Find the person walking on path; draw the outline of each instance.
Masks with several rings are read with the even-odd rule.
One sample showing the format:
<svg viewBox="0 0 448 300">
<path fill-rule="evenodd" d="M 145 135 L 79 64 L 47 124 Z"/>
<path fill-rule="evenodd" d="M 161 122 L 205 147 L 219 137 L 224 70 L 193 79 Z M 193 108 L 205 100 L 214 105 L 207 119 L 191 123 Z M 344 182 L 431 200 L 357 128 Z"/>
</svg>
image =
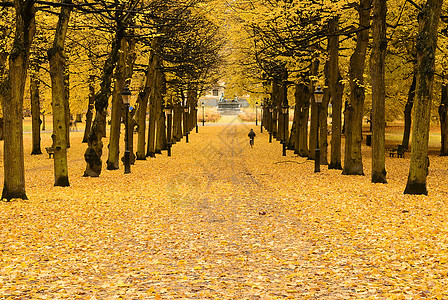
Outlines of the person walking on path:
<svg viewBox="0 0 448 300">
<path fill-rule="evenodd" d="M 254 143 L 254 139 L 256 135 L 254 131 L 252 130 L 254 129 L 251 129 L 248 135 L 248 136 L 250 139 L 250 146 L 253 147 Z"/>
</svg>

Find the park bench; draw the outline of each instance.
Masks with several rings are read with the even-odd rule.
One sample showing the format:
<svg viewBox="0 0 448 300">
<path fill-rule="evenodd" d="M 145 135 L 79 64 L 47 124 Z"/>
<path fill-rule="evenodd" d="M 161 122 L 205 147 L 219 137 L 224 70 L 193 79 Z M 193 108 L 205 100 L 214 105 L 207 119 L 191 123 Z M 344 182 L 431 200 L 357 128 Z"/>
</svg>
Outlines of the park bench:
<svg viewBox="0 0 448 300">
<path fill-rule="evenodd" d="M 49 158 L 53 157 L 52 156 L 52 154 L 54 158 L 54 148 L 52 147 L 46 147 L 45 149 L 48 154 L 49 154 Z"/>
<path fill-rule="evenodd" d="M 404 154 L 406 150 L 406 148 L 401 145 L 399 145 L 396 147 L 388 148 L 387 151 L 389 152 L 389 156 L 391 157 L 395 157 L 393 156 L 397 155 L 397 158 L 404 158 Z"/>
</svg>

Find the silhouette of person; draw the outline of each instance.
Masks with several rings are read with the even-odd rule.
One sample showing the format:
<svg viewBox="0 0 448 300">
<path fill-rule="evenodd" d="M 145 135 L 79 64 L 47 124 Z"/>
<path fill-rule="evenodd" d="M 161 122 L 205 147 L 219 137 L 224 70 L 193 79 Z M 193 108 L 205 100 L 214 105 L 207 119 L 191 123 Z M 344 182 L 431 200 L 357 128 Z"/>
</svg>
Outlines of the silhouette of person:
<svg viewBox="0 0 448 300">
<path fill-rule="evenodd" d="M 254 131 L 252 130 L 254 129 L 251 129 L 248 135 L 248 136 L 250 139 L 250 146 L 253 147 L 254 143 L 254 139 L 256 135 Z"/>
</svg>

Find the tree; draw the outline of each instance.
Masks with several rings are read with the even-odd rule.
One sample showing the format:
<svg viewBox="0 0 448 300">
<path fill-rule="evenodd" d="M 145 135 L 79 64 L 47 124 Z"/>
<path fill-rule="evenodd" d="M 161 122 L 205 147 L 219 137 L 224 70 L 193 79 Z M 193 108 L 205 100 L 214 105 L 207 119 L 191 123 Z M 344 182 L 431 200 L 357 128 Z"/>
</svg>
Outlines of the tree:
<svg viewBox="0 0 448 300">
<path fill-rule="evenodd" d="M 339 37 L 336 33 L 338 30 L 339 16 L 331 18 L 328 25 L 328 31 L 329 35 L 328 40 L 328 54 L 329 58 L 328 65 L 328 78 L 330 94 L 332 106 L 332 118 L 331 141 L 331 154 L 330 163 L 328 167 L 330 169 L 338 169 L 342 170 L 341 149 L 342 123 L 341 113 L 342 111 L 342 107 L 343 85 L 340 79 L 342 79 L 339 68 Z"/>
<path fill-rule="evenodd" d="M 360 0 L 359 4 L 357 8 L 359 16 L 359 28 L 357 34 L 357 41 L 355 49 L 350 59 L 349 75 L 350 77 L 350 102 L 347 108 L 345 116 L 346 120 L 345 137 L 346 135 L 345 150 L 345 155 L 343 171 L 342 175 L 364 175 L 362 161 L 361 149 L 362 133 L 362 121 L 365 96 L 364 75 L 364 71 L 367 48 L 369 40 L 370 16 L 370 12 L 372 0 Z"/>
<path fill-rule="evenodd" d="M 416 43 L 417 54 L 416 85 L 411 149 L 411 157 L 409 173 L 406 187 L 404 193 L 407 194 L 422 194 L 427 195 L 426 180 L 429 166 L 428 149 L 430 118 L 435 68 L 435 53 L 437 45 L 437 32 L 441 9 L 443 0 L 428 0 L 422 8 L 418 16 L 419 26 L 419 31 Z"/>
<path fill-rule="evenodd" d="M 35 34 L 35 0 L 15 0 L 14 5 L 16 14 L 15 33 L 13 47 L 9 56 L 9 70 L 8 77 L 1 83 L 0 90 L 4 115 L 4 128 L 5 132 L 4 149 L 4 161 L 12 163 L 6 163 L 4 167 L 4 185 L 2 195 L 2 199 L 10 200 L 14 198 L 27 199 L 25 188 L 25 175 L 24 162 L 22 113 L 23 105 L 24 89 L 29 63 L 30 48 Z"/>
<path fill-rule="evenodd" d="M 374 183 L 387 183 L 385 165 L 385 60 L 387 44 L 386 33 L 386 21 L 387 7 L 386 0 L 373 0 L 373 12 L 372 29 L 373 41 L 372 52 L 370 60 L 370 67 L 372 83 L 372 106 L 373 110 L 371 122 L 372 126 L 372 170 L 371 181 Z"/>
<path fill-rule="evenodd" d="M 70 15 L 72 9 L 71 0 L 64 0 L 63 3 L 68 5 L 62 7 L 60 12 L 55 34 L 53 45 L 48 51 L 48 56 L 50 64 L 50 71 L 52 91 L 53 123 L 53 132 L 55 137 L 53 142 L 54 154 L 54 166 L 55 186 L 69 186 L 68 172 L 67 155 L 68 140 L 67 129 L 67 113 L 68 103 L 66 73 L 66 57 L 64 52 L 64 48 Z"/>
</svg>

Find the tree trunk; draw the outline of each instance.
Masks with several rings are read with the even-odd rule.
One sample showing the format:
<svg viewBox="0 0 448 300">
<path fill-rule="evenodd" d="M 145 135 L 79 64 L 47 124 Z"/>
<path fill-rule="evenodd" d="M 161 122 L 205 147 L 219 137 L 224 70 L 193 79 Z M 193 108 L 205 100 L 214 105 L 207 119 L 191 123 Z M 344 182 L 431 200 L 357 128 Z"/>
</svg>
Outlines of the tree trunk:
<svg viewBox="0 0 448 300">
<path fill-rule="evenodd" d="M 386 23 L 387 5 L 386 0 L 373 0 L 373 16 L 372 25 L 373 43 L 372 52 L 370 60 L 370 66 L 372 85 L 372 116 L 371 120 L 372 130 L 372 168 L 371 183 L 387 183 L 386 177 L 385 160 L 385 75 L 385 59 L 387 47 L 386 30 Z"/>
<path fill-rule="evenodd" d="M 70 128 L 71 116 L 69 103 L 70 95 L 70 91 L 69 87 L 70 81 L 70 76 L 67 65 L 64 65 L 64 93 L 65 101 L 64 100 L 65 109 L 64 107 L 65 113 L 65 129 L 66 139 L 67 149 L 70 148 Z M 66 64 L 68 60 L 64 59 L 64 63 Z M 65 57 L 65 52 L 64 55 Z"/>
<path fill-rule="evenodd" d="M 95 96 L 95 106 L 96 114 L 88 139 L 88 147 L 84 155 L 87 165 L 83 176 L 93 177 L 97 177 L 101 174 L 102 166 L 102 162 L 101 158 L 103 145 L 102 138 L 106 136 L 106 119 L 108 102 L 111 92 L 111 85 L 114 67 L 118 60 L 120 45 L 124 35 L 124 28 L 122 24 L 118 24 L 116 34 L 112 43 L 111 52 L 104 65 L 100 90 Z"/>
<path fill-rule="evenodd" d="M 157 85 L 159 80 L 157 80 L 160 67 L 161 67 L 160 60 L 158 54 L 160 51 L 158 38 L 154 38 L 152 41 L 152 47 L 153 51 L 150 57 L 148 74 L 149 78 L 152 88 L 150 91 L 149 100 L 149 115 L 148 138 L 147 151 L 146 156 L 155 157 L 156 149 L 157 125 L 158 117 L 158 106 L 159 100 L 158 95 L 160 91 L 160 87 Z"/>
<path fill-rule="evenodd" d="M 350 75 L 350 106 L 347 112 L 348 119 L 346 121 L 346 132 L 345 155 L 343 171 L 342 175 L 364 175 L 363 169 L 361 148 L 362 134 L 362 128 L 363 110 L 365 97 L 364 76 L 364 72 L 367 48 L 369 40 L 370 12 L 372 0 L 360 0 L 360 6 L 358 11 L 359 15 L 359 31 L 357 34 L 357 43 L 353 54 L 350 59 L 349 73 Z"/>
<path fill-rule="evenodd" d="M 151 87 L 150 76 L 147 75 L 151 72 L 147 69 L 145 77 L 145 84 L 143 88 L 139 93 L 137 101 L 139 107 L 138 110 L 138 128 L 137 145 L 136 160 L 146 160 L 145 149 L 145 144 L 146 124 L 148 103 Z"/>
<path fill-rule="evenodd" d="M 14 3 L 16 14 L 15 34 L 13 46 L 9 58 L 9 75 L 0 88 L 0 92 L 3 103 L 4 127 L 5 134 L 4 145 L 4 185 L 2 195 L 2 199 L 10 200 L 14 198 L 27 199 L 25 188 L 24 152 L 23 145 L 23 106 L 24 90 L 29 62 L 30 48 L 35 32 L 35 9 L 33 0 L 15 0 Z"/>
<path fill-rule="evenodd" d="M 52 96 L 53 120 L 53 129 L 54 139 L 53 143 L 54 153 L 54 166 L 55 186 L 69 186 L 68 172 L 67 155 L 68 140 L 67 129 L 69 125 L 67 121 L 67 111 L 68 105 L 66 71 L 66 58 L 64 50 L 65 39 L 69 21 L 70 15 L 72 8 L 69 6 L 63 6 L 61 10 L 55 34 L 53 45 L 48 51 L 50 69 Z M 70 4 L 72 0 L 64 0 L 64 3 Z"/>
<path fill-rule="evenodd" d="M 181 140 L 183 135 L 182 128 L 182 121 L 183 109 L 181 106 L 180 102 L 176 102 L 173 106 L 173 143 L 177 143 L 176 142 Z"/>
<path fill-rule="evenodd" d="M 438 109 L 439 116 L 441 129 L 441 147 L 440 156 L 448 156 L 448 114 L 447 116 L 448 108 L 448 85 L 442 83 L 441 94 L 441 102 Z M 444 83 L 447 78 L 447 76 L 445 72 L 443 75 Z"/>
<path fill-rule="evenodd" d="M 295 98 L 296 102 L 296 106 L 298 106 L 298 123 L 296 123 L 297 129 L 297 137 L 298 145 L 297 154 L 302 157 L 309 157 L 308 138 L 308 124 L 309 114 L 310 98 L 309 83 L 301 82 L 296 85 Z"/>
<path fill-rule="evenodd" d="M 32 150 L 31 155 L 37 155 L 42 154 L 41 147 L 41 128 L 40 109 L 39 86 L 40 85 L 39 78 L 39 70 L 40 68 L 38 63 L 33 65 L 33 72 L 30 77 L 30 92 L 31 104 L 32 126 Z"/>
<path fill-rule="evenodd" d="M 429 166 L 428 147 L 431 106 L 432 99 L 435 63 L 435 53 L 437 45 L 437 31 L 441 10 L 443 0 L 428 0 L 422 9 L 418 16 L 419 26 L 419 30 L 416 47 L 417 51 L 417 65 L 416 92 L 412 136 L 410 169 L 407 183 L 404 194 L 422 194 L 427 195 L 426 181 Z"/>
<path fill-rule="evenodd" d="M 273 81 L 272 79 L 272 105 L 273 107 L 271 125 L 271 130 L 273 138 L 277 138 L 278 136 L 278 112 L 280 88 L 280 84 L 279 84 L 278 80 L 274 79 Z"/>
<path fill-rule="evenodd" d="M 314 92 L 316 87 L 310 79 L 309 83 L 310 99 L 310 122 L 309 145 L 309 149 L 310 149 L 308 157 L 309 159 L 314 160 L 315 158 L 315 150 L 317 147 L 316 133 L 317 127 L 317 106 L 315 102 Z M 319 61 L 315 60 L 311 63 L 311 67 L 310 71 L 312 76 L 318 76 Z"/>
<path fill-rule="evenodd" d="M 114 87 L 112 97 L 111 109 L 110 132 L 108 151 L 108 158 L 106 164 L 108 170 L 115 170 L 119 169 L 120 158 L 119 153 L 120 155 L 120 143 L 121 121 L 123 114 L 123 106 L 122 95 L 125 85 L 125 73 L 127 50 L 128 47 L 126 39 L 122 39 L 117 65 L 115 69 L 114 82 Z"/>
<path fill-rule="evenodd" d="M 91 128 L 93 115 L 94 103 L 95 88 L 94 87 L 94 76 L 90 74 L 89 79 L 89 100 L 88 107 L 86 115 L 86 121 L 84 135 L 82 143 L 86 143 L 88 142 L 88 138 Z"/>
<path fill-rule="evenodd" d="M 412 118 L 412 110 L 414 102 L 415 95 L 416 79 L 416 75 L 414 71 L 413 80 L 411 86 L 409 90 L 407 102 L 405 106 L 404 115 L 404 132 L 403 136 L 402 145 L 405 149 L 409 148 L 409 143 L 411 130 Z"/>
<path fill-rule="evenodd" d="M 342 154 L 341 150 L 342 134 L 342 107 L 343 85 L 341 82 L 341 77 L 339 67 L 339 36 L 335 34 L 338 30 L 339 25 L 339 17 L 334 17 L 329 22 L 329 31 L 330 35 L 328 39 L 328 45 L 329 65 L 328 69 L 329 79 L 328 77 L 330 94 L 332 106 L 332 117 L 331 140 L 331 154 L 330 163 L 328 167 L 330 169 L 337 169 L 342 170 Z"/>
</svg>

